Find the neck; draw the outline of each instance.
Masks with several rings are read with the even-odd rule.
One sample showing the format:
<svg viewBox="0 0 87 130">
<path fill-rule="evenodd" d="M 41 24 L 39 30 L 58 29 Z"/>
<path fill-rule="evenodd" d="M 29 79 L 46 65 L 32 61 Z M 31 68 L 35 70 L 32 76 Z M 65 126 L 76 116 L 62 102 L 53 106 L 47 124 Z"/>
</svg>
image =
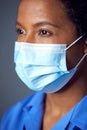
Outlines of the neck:
<svg viewBox="0 0 87 130">
<path fill-rule="evenodd" d="M 72 85 L 73 86 L 68 86 L 62 90 L 56 93 L 51 94 L 47 94 L 46 99 L 46 109 L 45 111 L 50 113 L 50 112 L 54 114 L 55 111 L 55 114 L 60 113 L 60 114 L 63 115 L 66 113 L 76 105 L 81 99 L 83 97 L 87 94 L 87 87 L 85 83 L 86 82 L 84 82 L 80 80 L 79 82 Z"/>
</svg>

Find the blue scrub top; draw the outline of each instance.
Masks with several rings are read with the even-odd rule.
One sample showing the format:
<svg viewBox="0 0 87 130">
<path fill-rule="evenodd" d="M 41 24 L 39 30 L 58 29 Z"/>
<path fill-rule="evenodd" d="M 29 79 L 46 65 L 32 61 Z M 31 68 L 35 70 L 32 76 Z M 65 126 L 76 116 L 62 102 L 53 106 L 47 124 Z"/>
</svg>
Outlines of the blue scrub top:
<svg viewBox="0 0 87 130">
<path fill-rule="evenodd" d="M 19 102 L 8 111 L 5 114 L 1 122 L 0 130 L 41 130 L 42 118 L 43 118 L 44 108 L 44 104 L 45 94 L 40 92 L 33 94 L 28 97 L 25 99 Z M 53 126 L 51 130 L 87 130 L 87 96 L 85 96 L 74 108 L 67 113 Z"/>
</svg>

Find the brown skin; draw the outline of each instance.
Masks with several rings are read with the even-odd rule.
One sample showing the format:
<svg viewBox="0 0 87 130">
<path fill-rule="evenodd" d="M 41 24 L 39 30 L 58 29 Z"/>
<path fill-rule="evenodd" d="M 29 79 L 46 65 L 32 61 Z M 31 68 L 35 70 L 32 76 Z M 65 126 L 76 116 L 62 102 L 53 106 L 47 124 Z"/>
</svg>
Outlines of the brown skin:
<svg viewBox="0 0 87 130">
<path fill-rule="evenodd" d="M 50 0 L 50 3 L 49 0 L 21 0 L 18 12 L 17 24 L 16 27 L 18 31 L 18 41 L 36 43 L 40 43 L 45 44 L 54 43 L 52 44 L 58 43 L 62 44 L 66 42 L 67 46 L 75 40 L 78 36 L 78 34 L 75 26 L 72 22 L 68 17 L 66 10 L 63 4 L 60 0 Z M 42 126 L 43 126 L 42 130 L 47 130 L 51 129 L 53 125 L 77 103 L 78 103 L 85 94 L 86 96 L 87 90 L 87 82 L 86 80 L 87 72 L 85 72 L 84 66 L 86 66 L 87 64 L 85 61 L 80 68 L 80 75 L 76 78 L 70 83 L 62 90 L 56 93 L 51 94 L 47 94 L 45 102 L 45 112 L 43 118 Z M 75 45 L 67 51 L 67 63 L 68 69 L 69 69 L 75 66 L 81 58 L 87 51 L 87 47 L 84 45 L 86 41 L 87 42 L 85 39 L 85 41 L 81 41 L 80 43 Z M 83 68 L 81 72 L 81 67 Z"/>
</svg>

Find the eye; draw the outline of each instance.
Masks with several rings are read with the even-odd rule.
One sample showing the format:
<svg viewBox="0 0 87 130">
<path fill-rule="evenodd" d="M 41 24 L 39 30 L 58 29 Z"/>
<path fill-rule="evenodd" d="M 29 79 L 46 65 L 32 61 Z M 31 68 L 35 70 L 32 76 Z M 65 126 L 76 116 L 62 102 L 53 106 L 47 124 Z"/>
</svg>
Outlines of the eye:
<svg viewBox="0 0 87 130">
<path fill-rule="evenodd" d="M 25 35 L 26 34 L 24 30 L 25 29 L 17 28 L 16 31 L 18 35 Z"/>
<path fill-rule="evenodd" d="M 48 30 L 44 29 L 40 29 L 39 34 L 39 35 L 44 36 L 51 36 L 52 34 L 52 32 Z"/>
</svg>

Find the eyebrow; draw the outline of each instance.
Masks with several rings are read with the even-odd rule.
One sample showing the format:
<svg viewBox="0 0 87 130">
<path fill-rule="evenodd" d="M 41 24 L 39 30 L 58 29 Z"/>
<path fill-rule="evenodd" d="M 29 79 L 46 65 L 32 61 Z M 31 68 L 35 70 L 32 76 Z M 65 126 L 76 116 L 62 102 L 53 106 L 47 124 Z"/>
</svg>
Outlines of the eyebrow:
<svg viewBox="0 0 87 130">
<path fill-rule="evenodd" d="M 40 26 L 49 25 L 55 27 L 55 28 L 59 28 L 60 27 L 56 24 L 46 21 L 40 21 L 42 22 L 38 22 L 33 25 L 35 27 Z M 24 26 L 18 21 L 16 21 L 16 27 L 18 25 L 22 27 Z"/>
<path fill-rule="evenodd" d="M 36 23 L 35 22 L 34 26 L 39 26 L 50 25 L 54 27 L 59 28 L 59 26 L 53 23 L 47 21 L 44 21 Z"/>
<path fill-rule="evenodd" d="M 22 24 L 20 22 L 16 21 L 16 27 L 18 25 L 22 27 Z"/>
</svg>

